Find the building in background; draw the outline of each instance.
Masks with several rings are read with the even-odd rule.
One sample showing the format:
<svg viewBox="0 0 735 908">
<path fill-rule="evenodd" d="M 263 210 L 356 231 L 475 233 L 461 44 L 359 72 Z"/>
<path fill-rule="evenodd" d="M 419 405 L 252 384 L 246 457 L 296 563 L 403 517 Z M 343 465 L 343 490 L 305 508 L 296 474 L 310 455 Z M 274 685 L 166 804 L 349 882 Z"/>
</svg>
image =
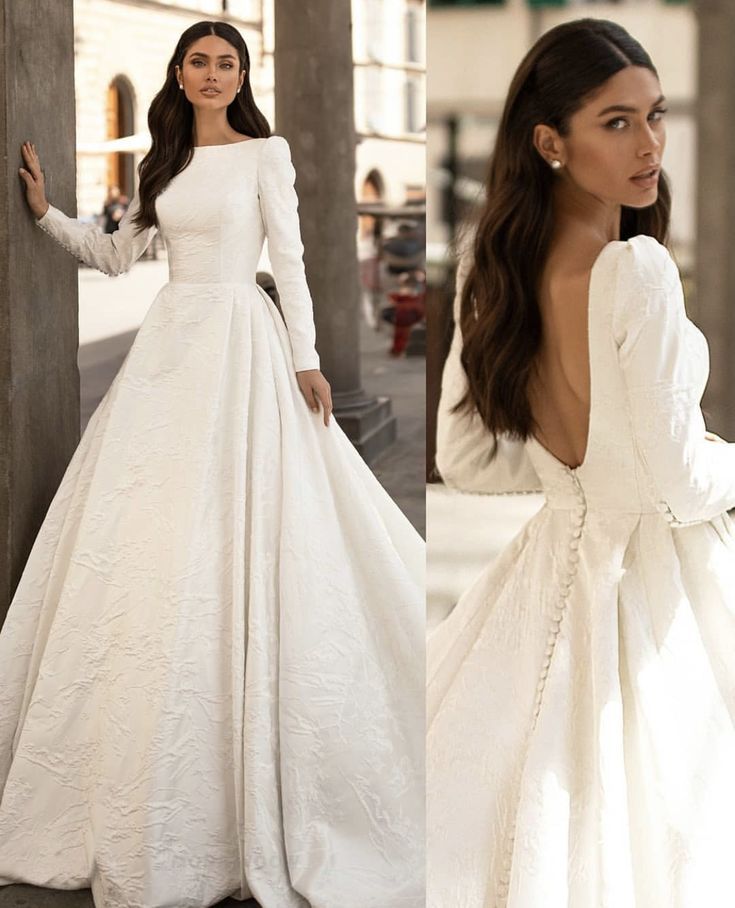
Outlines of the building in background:
<svg viewBox="0 0 735 908">
<path fill-rule="evenodd" d="M 355 111 L 358 142 L 356 175 L 358 198 L 363 201 L 381 200 L 393 206 L 425 198 L 426 115 L 425 4 L 416 0 L 353 0 L 353 47 L 355 63 Z"/>
<path fill-rule="evenodd" d="M 251 80 L 256 101 L 270 122 L 274 125 L 274 0 L 75 0 L 75 65 L 78 160 L 78 209 L 81 217 L 99 214 L 109 186 L 116 185 L 130 198 L 136 186 L 136 167 L 148 147 L 147 110 L 163 81 L 166 64 L 183 29 L 203 18 L 224 18 L 241 32 L 251 53 Z M 352 0 L 356 129 L 358 139 L 355 190 L 357 200 L 379 200 L 394 206 L 425 197 L 425 3 L 421 0 Z"/>
<path fill-rule="evenodd" d="M 614 20 L 628 30 L 647 50 L 657 68 L 667 100 L 667 143 L 663 164 L 672 181 L 673 200 L 671 234 L 680 264 L 686 269 L 692 268 L 695 252 L 696 182 L 697 24 L 693 3 L 682 0 L 510 0 L 429 0 L 427 55 L 431 62 L 428 95 L 428 242 L 433 259 L 439 259 L 452 232 L 452 205 L 447 193 L 453 169 L 458 170 L 457 195 L 468 204 L 478 197 L 511 77 L 527 51 L 542 33 L 562 22 L 587 16 Z"/>
</svg>

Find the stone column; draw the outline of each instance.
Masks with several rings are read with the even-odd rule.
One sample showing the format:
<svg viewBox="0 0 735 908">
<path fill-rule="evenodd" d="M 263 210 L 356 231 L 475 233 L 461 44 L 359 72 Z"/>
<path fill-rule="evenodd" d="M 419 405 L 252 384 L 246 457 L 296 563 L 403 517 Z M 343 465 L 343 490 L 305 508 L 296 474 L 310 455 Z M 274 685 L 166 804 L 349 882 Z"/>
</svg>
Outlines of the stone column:
<svg viewBox="0 0 735 908">
<path fill-rule="evenodd" d="M 33 222 L 18 170 L 23 164 L 20 146 L 24 140 L 34 141 L 45 173 L 48 198 L 70 215 L 74 215 L 76 190 L 73 0 L 38 0 L 32 3 L 0 0 L 0 36 L 4 53 L 0 55 L 0 142 L 2 149 L 0 183 L 0 433 L 0 623 L 4 618 L 35 537 L 79 438 L 79 412 L 77 262 L 61 248 L 53 248 Z"/>
<path fill-rule="evenodd" d="M 361 386 L 359 336 L 361 312 L 356 237 L 354 90 L 350 0 L 279 0 L 275 5 L 275 97 L 276 131 L 288 140 L 297 174 L 297 189 L 307 277 L 314 303 L 318 348 L 324 373 L 331 383 L 337 420 L 368 462 L 395 439 L 396 429 L 389 399 L 366 396 Z"/>
<path fill-rule="evenodd" d="M 696 7 L 699 29 L 697 113 L 698 117 L 697 146 L 697 230 L 696 253 L 697 321 L 708 339 L 710 347 L 711 374 L 703 402 L 709 428 L 731 441 L 735 441 L 735 131 L 732 123 L 735 106 L 735 5 L 731 0 L 697 0 Z"/>
</svg>

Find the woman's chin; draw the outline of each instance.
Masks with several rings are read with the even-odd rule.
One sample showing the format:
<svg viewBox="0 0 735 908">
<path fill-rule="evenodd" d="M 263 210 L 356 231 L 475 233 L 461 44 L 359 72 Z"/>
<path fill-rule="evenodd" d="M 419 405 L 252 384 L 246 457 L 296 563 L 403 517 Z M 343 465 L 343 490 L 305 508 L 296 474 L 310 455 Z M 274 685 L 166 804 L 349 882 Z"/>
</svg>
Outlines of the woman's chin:
<svg viewBox="0 0 735 908">
<path fill-rule="evenodd" d="M 650 207 L 656 203 L 658 196 L 658 191 L 655 186 L 653 189 L 644 193 L 640 193 L 635 199 L 629 199 L 622 203 L 626 208 L 642 209 Z"/>
</svg>

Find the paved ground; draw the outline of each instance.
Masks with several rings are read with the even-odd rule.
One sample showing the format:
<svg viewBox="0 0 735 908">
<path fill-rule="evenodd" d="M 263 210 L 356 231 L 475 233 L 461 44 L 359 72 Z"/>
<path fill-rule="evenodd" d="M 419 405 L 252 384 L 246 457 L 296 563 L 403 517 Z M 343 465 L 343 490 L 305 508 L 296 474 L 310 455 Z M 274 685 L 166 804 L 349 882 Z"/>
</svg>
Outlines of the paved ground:
<svg viewBox="0 0 735 908">
<path fill-rule="evenodd" d="M 394 359 L 386 353 L 391 341 L 388 331 L 376 332 L 363 323 L 361 327 L 362 373 L 362 385 L 368 393 L 390 397 L 393 411 L 397 419 L 397 440 L 372 465 L 374 473 L 417 529 L 425 536 L 426 518 L 425 474 L 425 358 L 416 356 Z"/>
</svg>

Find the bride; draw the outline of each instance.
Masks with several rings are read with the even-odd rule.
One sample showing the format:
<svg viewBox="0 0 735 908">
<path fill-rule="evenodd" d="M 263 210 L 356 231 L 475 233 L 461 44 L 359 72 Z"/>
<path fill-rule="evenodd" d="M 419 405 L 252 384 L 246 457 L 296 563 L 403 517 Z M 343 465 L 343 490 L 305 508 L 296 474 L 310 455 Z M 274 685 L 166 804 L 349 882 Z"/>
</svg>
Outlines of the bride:
<svg viewBox="0 0 735 908">
<path fill-rule="evenodd" d="M 727 511 L 735 506 L 735 446 L 706 431 L 700 403 L 710 367 L 706 338 L 687 316 L 679 272 L 668 248 L 670 188 L 661 164 L 666 143 L 665 104 L 658 74 L 647 52 L 624 28 L 605 19 L 583 18 L 552 27 L 527 53 L 511 82 L 489 167 L 487 192 L 473 240 L 458 268 L 454 337 L 443 375 L 437 438 L 437 465 L 448 486 L 490 493 L 544 491 L 545 503 L 460 598 L 450 615 L 433 629 L 428 644 L 427 828 L 427 907 L 438 908 L 723 908 L 732 905 L 735 875 L 731 844 L 735 801 L 735 529 Z"/>
<path fill-rule="evenodd" d="M 69 217 L 46 200 L 44 175 L 34 143 L 24 143 L 21 177 L 36 224 L 76 258 L 112 276 L 126 272 L 160 230 L 168 252 L 169 280 L 156 295 L 125 361 L 81 438 L 35 539 L 0 635 L 0 885 L 21 882 L 62 889 L 91 888 L 96 908 L 201 908 L 228 897 L 257 899 L 262 908 L 418 908 L 423 905 L 423 541 L 373 475 L 331 415 L 330 387 L 319 366 L 288 143 L 271 133 L 251 94 L 249 53 L 236 28 L 204 20 L 182 33 L 148 115 L 153 144 L 140 167 L 140 187 L 117 231 L 109 235 Z M 254 279 L 266 236 L 284 317 Z M 51 246 L 39 242 L 38 254 L 52 255 Z"/>
</svg>

